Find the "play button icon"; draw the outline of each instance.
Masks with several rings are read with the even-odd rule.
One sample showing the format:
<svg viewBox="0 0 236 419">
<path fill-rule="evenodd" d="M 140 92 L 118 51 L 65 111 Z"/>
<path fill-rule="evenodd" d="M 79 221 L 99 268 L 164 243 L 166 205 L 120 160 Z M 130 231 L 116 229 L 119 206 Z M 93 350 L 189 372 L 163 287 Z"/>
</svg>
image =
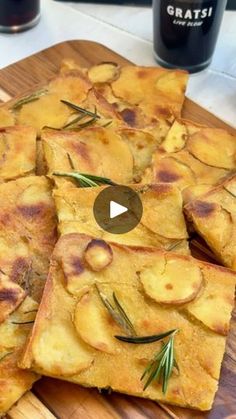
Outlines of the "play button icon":
<svg viewBox="0 0 236 419">
<path fill-rule="evenodd" d="M 123 234 L 128 232 L 135 228 L 142 218 L 143 209 L 141 200 L 138 194 L 130 187 L 116 185 L 118 186 L 110 186 L 102 190 L 95 199 L 93 210 L 94 216 L 97 223 L 103 230 L 115 234 Z"/>
<path fill-rule="evenodd" d="M 110 204 L 110 217 L 111 219 L 116 217 L 128 211 L 128 208 L 124 207 L 124 206 L 117 203 L 118 202 L 111 201 Z"/>
</svg>

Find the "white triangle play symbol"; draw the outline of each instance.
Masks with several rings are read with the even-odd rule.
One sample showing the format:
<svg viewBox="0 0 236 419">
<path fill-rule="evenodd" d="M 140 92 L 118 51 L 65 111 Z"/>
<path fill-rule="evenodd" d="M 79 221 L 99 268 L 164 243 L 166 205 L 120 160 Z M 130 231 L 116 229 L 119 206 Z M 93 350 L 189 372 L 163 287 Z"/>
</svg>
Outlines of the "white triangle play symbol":
<svg viewBox="0 0 236 419">
<path fill-rule="evenodd" d="M 111 219 L 116 217 L 128 211 L 128 207 L 127 209 L 126 207 L 121 205 L 114 201 L 110 201 L 110 217 Z"/>
</svg>

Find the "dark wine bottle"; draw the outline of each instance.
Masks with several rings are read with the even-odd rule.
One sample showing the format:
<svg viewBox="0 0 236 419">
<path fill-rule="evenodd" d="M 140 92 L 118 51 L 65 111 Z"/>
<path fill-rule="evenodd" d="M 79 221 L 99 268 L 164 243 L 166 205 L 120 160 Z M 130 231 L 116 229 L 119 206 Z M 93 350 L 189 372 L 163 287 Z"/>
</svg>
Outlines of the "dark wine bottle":
<svg viewBox="0 0 236 419">
<path fill-rule="evenodd" d="M 171 68 L 182 68 L 192 72 L 200 71 L 206 68 L 211 62 L 215 47 L 224 11 L 226 6 L 227 0 L 153 0 L 154 32 L 154 51 L 156 60 L 160 65 Z"/>
<path fill-rule="evenodd" d="M 40 0 L 0 0 L 0 32 L 16 32 L 28 29 L 35 25 L 38 22 L 40 13 Z"/>
</svg>

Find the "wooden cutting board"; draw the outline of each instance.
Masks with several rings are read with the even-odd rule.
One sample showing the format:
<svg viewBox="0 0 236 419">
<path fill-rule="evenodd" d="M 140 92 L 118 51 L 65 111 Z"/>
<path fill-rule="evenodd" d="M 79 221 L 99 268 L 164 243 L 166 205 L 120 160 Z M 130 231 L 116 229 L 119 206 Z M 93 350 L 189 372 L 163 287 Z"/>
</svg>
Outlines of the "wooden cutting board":
<svg viewBox="0 0 236 419">
<path fill-rule="evenodd" d="M 122 395 L 115 393 L 109 394 L 101 394 L 95 389 L 85 389 L 73 384 L 49 378 L 43 378 L 35 384 L 31 392 L 27 393 L 10 411 L 7 416 L 14 419 L 51 419 L 55 418 L 66 419 L 116 419 L 120 418 L 129 419 L 165 419 L 170 418 L 193 419 L 207 418 L 211 419 L 236 418 L 236 398 L 235 394 L 236 382 L 236 312 L 235 310 L 222 369 L 220 384 L 213 408 L 209 413 L 203 413 L 186 409 L 159 404 L 150 401 Z M 70 41 L 56 45 L 1 70 L 0 75 L 0 100 L 4 101 L 32 90 L 38 85 L 44 84 L 58 72 L 62 59 L 68 58 L 76 60 L 81 66 L 88 67 L 102 61 L 113 61 L 119 64 L 128 64 L 127 60 L 100 44 L 89 41 Z M 183 116 L 196 122 L 204 123 L 213 127 L 225 128 L 236 135 L 236 130 L 226 124 L 190 100 L 186 98 L 183 111 Z M 209 260 L 209 252 L 204 251 L 204 245 L 193 248 L 195 256 Z"/>
</svg>

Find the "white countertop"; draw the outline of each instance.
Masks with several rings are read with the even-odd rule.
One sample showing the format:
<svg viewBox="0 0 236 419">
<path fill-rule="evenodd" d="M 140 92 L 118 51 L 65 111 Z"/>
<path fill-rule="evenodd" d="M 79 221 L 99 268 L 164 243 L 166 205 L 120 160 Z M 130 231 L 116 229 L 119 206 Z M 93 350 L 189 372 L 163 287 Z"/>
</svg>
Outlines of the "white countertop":
<svg viewBox="0 0 236 419">
<path fill-rule="evenodd" d="M 71 39 L 87 39 L 100 42 L 136 63 L 142 65 L 156 65 L 153 57 L 152 38 L 152 13 L 151 8 L 80 3 L 63 3 L 50 0 L 42 0 L 42 15 L 40 23 L 30 31 L 14 35 L 0 34 L 0 68 L 1 68 L 56 43 Z M 225 12 L 225 13 L 216 51 L 211 66 L 204 72 L 191 76 L 188 88 L 187 95 L 195 101 L 232 125 L 236 127 L 236 12 Z"/>
</svg>

